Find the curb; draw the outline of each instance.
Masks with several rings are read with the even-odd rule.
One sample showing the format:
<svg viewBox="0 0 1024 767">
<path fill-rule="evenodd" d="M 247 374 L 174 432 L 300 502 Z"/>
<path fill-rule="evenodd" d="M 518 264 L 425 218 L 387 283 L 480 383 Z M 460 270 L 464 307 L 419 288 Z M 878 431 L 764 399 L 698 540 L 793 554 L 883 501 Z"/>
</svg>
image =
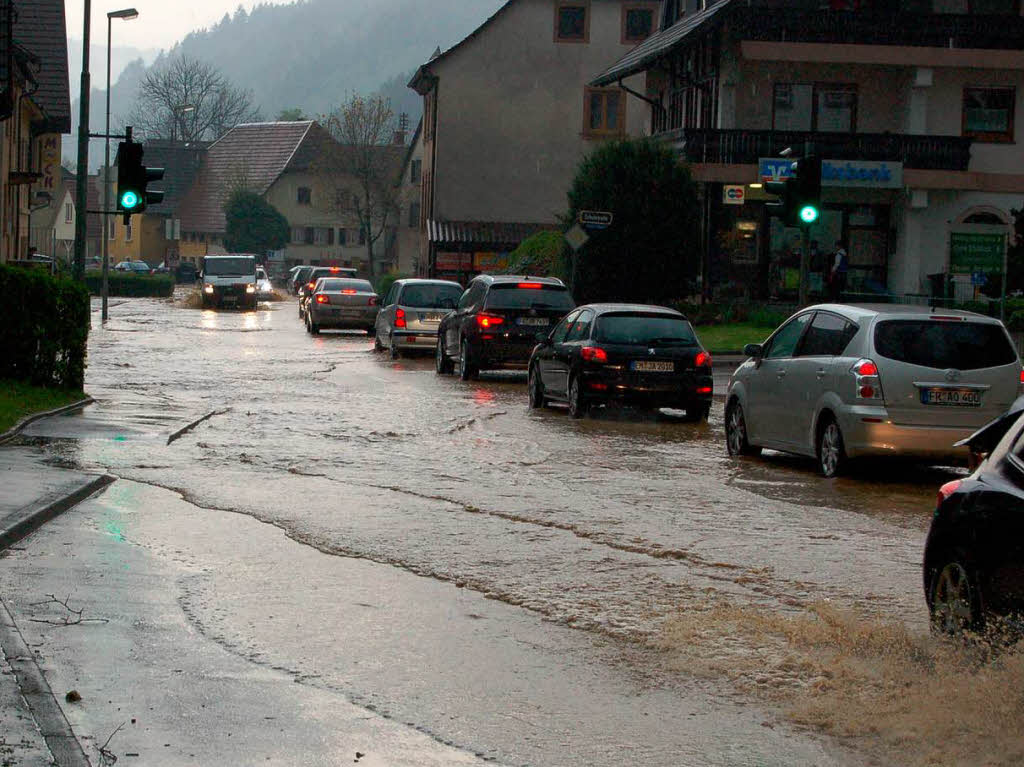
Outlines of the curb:
<svg viewBox="0 0 1024 767">
<path fill-rule="evenodd" d="M 58 415 L 78 409 L 82 408 L 96 401 L 91 397 L 87 397 L 81 400 L 62 407 L 47 411 L 37 413 L 24 417 L 19 421 L 10 429 L 0 435 L 0 444 L 4 444 L 18 435 L 22 430 L 35 421 L 45 418 Z"/>
<path fill-rule="evenodd" d="M 15 522 L 8 527 L 0 529 L 0 552 L 12 545 L 51 520 L 80 503 L 90 496 L 114 482 L 117 478 L 110 475 L 102 475 L 96 477 L 92 480 L 71 493 L 39 509 L 33 511 Z"/>
</svg>

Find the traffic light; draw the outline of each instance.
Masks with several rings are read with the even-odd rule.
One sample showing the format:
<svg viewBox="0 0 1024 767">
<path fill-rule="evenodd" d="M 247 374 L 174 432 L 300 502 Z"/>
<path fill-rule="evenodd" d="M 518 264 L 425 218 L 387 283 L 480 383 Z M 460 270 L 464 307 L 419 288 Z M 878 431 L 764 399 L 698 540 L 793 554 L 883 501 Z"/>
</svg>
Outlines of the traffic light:
<svg viewBox="0 0 1024 767">
<path fill-rule="evenodd" d="M 821 157 L 814 155 L 793 160 L 789 166 L 786 179 L 767 181 L 764 186 L 767 193 L 777 196 L 777 200 L 766 205 L 771 212 L 783 219 L 787 226 L 806 227 L 816 222 L 820 217 L 821 205 Z"/>
<path fill-rule="evenodd" d="M 141 144 L 132 140 L 130 127 L 126 131 L 126 140 L 119 144 L 116 160 L 118 169 L 116 207 L 127 219 L 130 215 L 143 212 L 149 204 L 159 204 L 165 195 L 162 191 L 148 190 L 147 185 L 151 182 L 161 180 L 164 175 L 164 168 L 150 168 L 143 165 L 144 150 Z"/>
</svg>

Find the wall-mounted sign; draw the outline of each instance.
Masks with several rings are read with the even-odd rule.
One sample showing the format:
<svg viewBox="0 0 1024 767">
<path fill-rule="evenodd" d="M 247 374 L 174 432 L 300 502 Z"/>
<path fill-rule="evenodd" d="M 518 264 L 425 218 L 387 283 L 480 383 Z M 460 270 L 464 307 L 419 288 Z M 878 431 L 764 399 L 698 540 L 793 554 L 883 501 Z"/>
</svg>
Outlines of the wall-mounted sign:
<svg viewBox="0 0 1024 767">
<path fill-rule="evenodd" d="M 822 186 L 833 186 L 890 189 L 897 189 L 903 187 L 903 162 L 875 161 L 854 161 L 825 159 L 822 163 L 821 180 Z"/>
<path fill-rule="evenodd" d="M 723 185 L 723 203 L 727 205 L 743 205 L 745 201 L 746 189 L 744 185 Z"/>
<path fill-rule="evenodd" d="M 578 223 L 587 229 L 604 229 L 611 225 L 613 218 L 613 213 L 606 211 L 580 211 L 578 215 Z"/>
<path fill-rule="evenodd" d="M 56 199 L 61 177 L 61 136 L 57 134 L 45 134 L 41 139 L 41 160 L 40 165 L 42 172 L 42 178 L 39 183 L 40 190 L 49 192 L 53 199 L 52 205 L 58 205 L 60 201 Z"/>
<path fill-rule="evenodd" d="M 473 253 L 439 252 L 436 256 L 435 267 L 437 271 L 449 272 L 462 271 L 470 271 L 473 267 Z"/>
<path fill-rule="evenodd" d="M 977 272 L 1001 272 L 1003 268 L 1003 261 L 1006 249 L 1006 234 L 960 233 L 955 232 L 950 234 L 950 272 L 960 274 L 969 274 Z"/>
<path fill-rule="evenodd" d="M 508 264 L 508 252 L 477 252 L 473 254 L 473 264 L 476 271 L 487 273 L 500 273 L 506 271 Z"/>
<path fill-rule="evenodd" d="M 762 183 L 777 181 L 783 181 L 791 176 L 791 167 L 794 161 L 793 159 L 785 158 L 759 158 L 759 177 Z"/>
</svg>

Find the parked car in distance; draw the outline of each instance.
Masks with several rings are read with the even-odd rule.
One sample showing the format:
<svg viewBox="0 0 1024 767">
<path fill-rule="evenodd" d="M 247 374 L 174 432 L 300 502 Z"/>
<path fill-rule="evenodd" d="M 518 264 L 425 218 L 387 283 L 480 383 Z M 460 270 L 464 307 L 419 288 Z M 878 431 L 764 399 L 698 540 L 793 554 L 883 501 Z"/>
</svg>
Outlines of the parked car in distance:
<svg viewBox="0 0 1024 767">
<path fill-rule="evenodd" d="M 530 360 L 528 379 L 529 402 L 532 408 L 542 408 L 551 400 L 567 402 L 573 418 L 583 417 L 593 405 L 614 403 L 638 406 L 649 409 L 671 408 L 685 410 L 687 421 L 707 420 L 713 396 L 712 358 L 699 342 L 692 326 L 680 312 L 663 307 L 629 304 L 591 304 L 574 309 L 548 333 L 538 334 L 538 343 Z"/>
<path fill-rule="evenodd" d="M 316 335 L 323 329 L 360 329 L 373 334 L 378 310 L 378 298 L 371 284 L 366 280 L 349 278 L 320 277 L 310 295 L 306 316 L 306 328 L 311 334 Z"/>
<path fill-rule="evenodd" d="M 555 278 L 512 275 L 479 275 L 471 281 L 454 311 L 445 317 L 439 326 L 436 353 L 436 369 L 439 374 L 451 373 L 457 359 L 462 380 L 467 380 L 476 376 L 481 370 L 507 368 L 526 369 L 539 332 L 546 332 L 576 306 L 563 281 Z"/>
<path fill-rule="evenodd" d="M 175 271 L 175 278 L 178 283 L 194 283 L 198 277 L 198 268 L 193 264 L 189 262 L 180 262 Z"/>
<path fill-rule="evenodd" d="M 255 257 L 251 255 L 226 255 L 204 256 L 202 277 L 203 281 L 202 298 L 203 308 L 233 306 L 253 309 L 257 308 L 256 264 Z"/>
<path fill-rule="evenodd" d="M 293 294 L 298 295 L 300 286 L 305 282 L 305 278 L 311 272 L 314 267 L 307 265 L 300 265 L 295 267 L 289 272 L 288 287 Z"/>
<path fill-rule="evenodd" d="M 115 271 L 124 272 L 129 272 L 139 274 L 148 274 L 152 273 L 151 267 L 145 261 L 121 261 L 114 268 Z"/>
<path fill-rule="evenodd" d="M 264 267 L 257 266 L 256 271 L 257 296 L 259 300 L 269 300 L 273 295 L 273 286 Z"/>
<path fill-rule="evenodd" d="M 953 445 L 1010 407 L 1024 382 L 1019 358 L 1005 328 L 998 320 L 967 312 L 911 306 L 826 304 L 801 310 L 775 331 L 764 344 L 751 344 L 743 351 L 751 357 L 732 375 L 725 406 L 727 447 L 731 455 L 752 455 L 769 448 L 817 458 L 822 474 L 828 478 L 841 473 L 849 459 L 870 455 L 903 456 L 940 462 L 966 462 L 967 447 Z"/>
<path fill-rule="evenodd" d="M 305 282 L 301 283 L 298 290 L 299 300 L 299 319 L 305 319 L 305 313 L 308 306 L 310 296 L 314 290 L 317 281 L 321 278 L 333 277 L 340 278 L 355 278 L 357 273 L 356 269 L 341 267 L 312 267 L 304 278 Z"/>
<path fill-rule="evenodd" d="M 943 633 L 980 632 L 988 628 L 1008 629 L 1016 635 L 1024 634 L 1024 417 L 1024 400 L 1017 400 L 1008 417 L 987 425 L 976 436 L 991 453 L 969 478 L 950 481 L 941 487 L 924 552 L 923 584 L 933 629 Z M 993 449 L 988 440 L 998 439 Z"/>
<path fill-rule="evenodd" d="M 382 301 L 376 322 L 375 335 L 375 348 L 379 351 L 387 349 L 394 360 L 404 351 L 423 350 L 433 352 L 437 344 L 437 329 L 444 316 L 455 309 L 463 293 L 462 285 L 452 281 L 421 279 L 401 279 L 395 281 Z"/>
</svg>

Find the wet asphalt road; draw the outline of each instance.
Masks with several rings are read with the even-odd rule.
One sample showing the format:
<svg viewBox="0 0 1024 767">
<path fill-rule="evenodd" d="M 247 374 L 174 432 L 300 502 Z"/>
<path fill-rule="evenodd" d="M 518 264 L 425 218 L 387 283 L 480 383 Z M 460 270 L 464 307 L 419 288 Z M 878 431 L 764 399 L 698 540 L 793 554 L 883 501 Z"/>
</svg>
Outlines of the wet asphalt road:
<svg viewBox="0 0 1024 767">
<path fill-rule="evenodd" d="M 725 453 L 720 401 L 706 426 L 613 412 L 574 422 L 563 409 L 529 411 L 522 377 L 504 374 L 469 383 L 434 374 L 432 358 L 389 360 L 361 333 L 306 334 L 292 302 L 265 304 L 252 313 L 204 312 L 156 300 L 132 300 L 113 307 L 109 323 L 92 327 L 86 389 L 98 402 L 81 415 L 40 422 L 26 432 L 58 462 L 180 492 L 193 509 L 232 510 L 272 524 L 306 547 L 369 569 L 353 581 L 396 596 L 387 631 L 373 643 L 331 642 L 300 628 L 320 620 L 347 626 L 336 635 L 350 638 L 351 615 L 337 604 L 292 597 L 288 583 L 308 585 L 328 576 L 297 556 L 294 570 L 262 578 L 248 571 L 216 572 L 190 583 L 180 601 L 195 629 L 245 658 L 328 679 L 336 689 L 440 740 L 508 764 L 619 764 L 624 750 L 653 764 L 842 764 L 843 754 L 814 736 L 759 728 L 764 713 L 731 698 L 727 687 L 713 680 L 688 681 L 665 673 L 648 647 L 667 617 L 721 600 L 770 613 L 826 602 L 896 620 L 923 631 L 926 619 L 920 584 L 921 551 L 936 488 L 951 475 L 951 469 L 872 466 L 852 478 L 822 481 L 806 461 L 773 454 L 754 460 L 731 460 Z M 283 632 L 254 617 L 266 603 L 295 617 L 296 632 Z M 230 546 L 236 532 L 222 524 L 204 532 L 203 547 Z M 144 528 L 138 527 L 136 543 L 159 547 Z M 121 504 L 158 503 L 143 491 Z M 210 417 L 168 443 L 168 437 L 204 416 Z M 181 548 L 191 547 L 187 524 L 181 531 Z"/>
</svg>

